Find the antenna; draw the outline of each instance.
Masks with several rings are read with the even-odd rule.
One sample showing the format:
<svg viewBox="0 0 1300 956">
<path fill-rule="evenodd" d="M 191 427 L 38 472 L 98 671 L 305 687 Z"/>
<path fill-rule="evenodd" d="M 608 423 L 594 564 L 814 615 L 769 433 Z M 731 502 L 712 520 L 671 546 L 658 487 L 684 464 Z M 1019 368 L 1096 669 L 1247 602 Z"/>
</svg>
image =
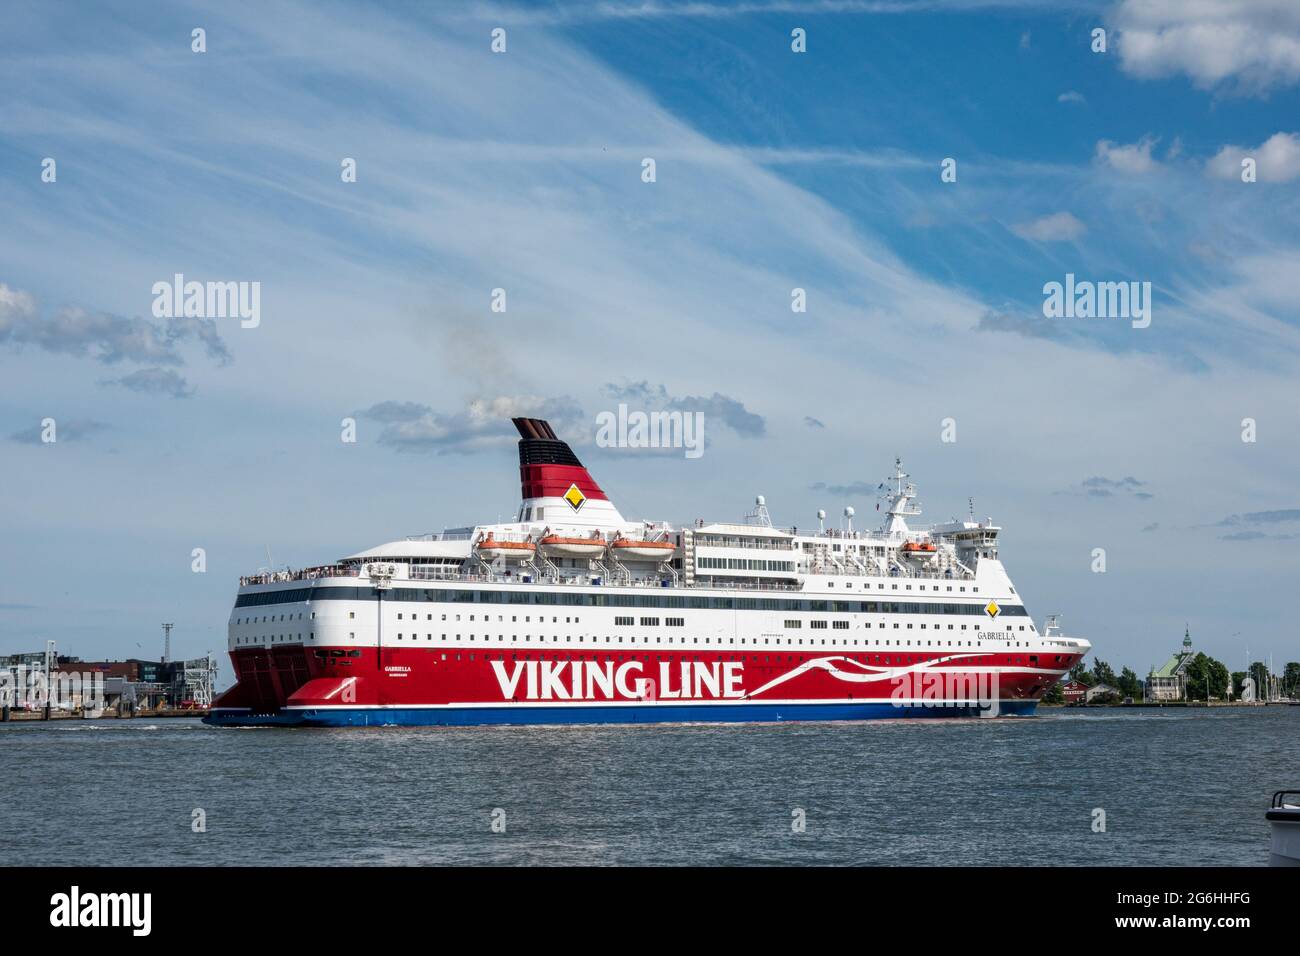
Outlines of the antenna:
<svg viewBox="0 0 1300 956">
<path fill-rule="evenodd" d="M 174 625 L 173 623 L 162 623 L 162 627 L 164 631 L 164 649 L 162 662 L 166 663 L 171 659 L 170 646 L 170 635 Z"/>
<path fill-rule="evenodd" d="M 754 524 L 765 527 L 772 527 L 769 511 L 768 513 L 764 495 L 757 495 L 755 501 L 755 511 L 745 516 L 747 524 Z"/>
<path fill-rule="evenodd" d="M 853 531 L 853 519 L 855 515 L 855 509 L 851 506 L 846 506 L 844 510 L 844 516 L 846 520 L 848 533 L 851 535 Z"/>
<path fill-rule="evenodd" d="M 825 530 L 825 523 L 826 513 L 824 509 L 818 509 L 817 513 L 817 517 L 819 521 L 819 526 L 820 532 L 824 534 Z"/>
<path fill-rule="evenodd" d="M 902 469 L 901 458 L 895 458 L 895 473 L 879 485 L 882 493 L 878 496 L 881 502 L 887 501 L 889 505 L 885 512 L 886 518 L 884 529 L 892 536 L 900 536 L 906 534 L 908 530 L 904 517 L 920 515 L 920 506 L 915 503 L 916 491 L 915 485 L 907 480 L 910 476 Z M 886 489 L 886 483 L 891 486 Z"/>
</svg>

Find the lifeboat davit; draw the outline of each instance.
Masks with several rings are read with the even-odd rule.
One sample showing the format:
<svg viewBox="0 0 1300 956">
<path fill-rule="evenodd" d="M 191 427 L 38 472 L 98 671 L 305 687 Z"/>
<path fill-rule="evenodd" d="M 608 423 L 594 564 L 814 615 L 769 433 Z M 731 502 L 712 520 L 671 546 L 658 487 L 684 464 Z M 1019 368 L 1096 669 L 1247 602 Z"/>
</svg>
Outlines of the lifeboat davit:
<svg viewBox="0 0 1300 956">
<path fill-rule="evenodd" d="M 616 556 L 661 561 L 669 561 L 677 547 L 672 543 L 667 541 L 651 541 L 630 539 L 618 537 L 610 545 L 611 552 Z"/>
<path fill-rule="evenodd" d="M 480 555 L 491 558 L 502 557 L 521 560 L 531 556 L 535 553 L 536 547 L 533 543 L 524 541 L 513 541 L 497 540 L 490 533 L 476 544 L 476 550 Z"/>
<path fill-rule="evenodd" d="M 580 538 L 557 535 L 548 535 L 540 539 L 539 545 L 545 553 L 560 556 L 585 557 L 592 557 L 602 554 L 605 550 L 605 542 L 600 537 Z"/>
</svg>

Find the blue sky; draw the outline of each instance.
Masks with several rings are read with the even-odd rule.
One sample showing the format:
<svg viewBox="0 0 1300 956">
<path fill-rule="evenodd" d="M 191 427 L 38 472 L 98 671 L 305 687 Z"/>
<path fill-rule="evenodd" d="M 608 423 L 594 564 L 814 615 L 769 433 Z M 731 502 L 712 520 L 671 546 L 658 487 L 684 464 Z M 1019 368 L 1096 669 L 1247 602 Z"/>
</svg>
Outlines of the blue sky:
<svg viewBox="0 0 1300 956">
<path fill-rule="evenodd" d="M 964 513 L 967 497 L 1005 526 L 1003 556 L 1035 616 L 1057 611 L 1110 662 L 1144 671 L 1167 656 L 1189 622 L 1196 642 L 1237 669 L 1251 656 L 1300 659 L 1300 639 L 1284 597 L 1300 565 L 1296 278 L 1300 273 L 1300 15 L 1287 3 L 823 3 L 455 4 L 9 4 L 0 46 L 0 448 L 6 479 L 0 552 L 0 653 L 35 648 L 47 637 L 79 656 L 157 655 L 160 621 L 175 620 L 178 652 L 220 651 L 236 577 L 267 563 L 315 564 L 396 536 L 511 514 L 519 495 L 509 414 L 544 413 L 571 439 L 626 515 L 683 520 L 738 517 L 763 492 L 778 522 L 811 525 L 816 508 L 875 513 L 855 484 L 875 485 L 898 453 L 918 480 L 930 519 Z M 705 410 L 708 452 L 699 460 L 594 449 L 595 416 L 620 398 Z M 193 279 L 261 282 L 261 325 L 246 329 L 230 318 L 170 324 L 151 315 L 152 284 L 180 272 Z M 1042 286 L 1065 276 L 1152 283 L 1152 323 L 1044 318 Z M 34 440 L 44 417 L 58 421 L 59 442 Z M 1240 182 L 1240 156 L 1257 159 L 1258 182 Z M 345 416 L 360 422 L 356 445 L 338 439 Z M 790 312 L 793 287 L 807 289 L 808 312 Z M 489 311 L 491 289 L 507 289 L 507 312 Z M 1095 26 L 1107 29 L 1107 53 L 1089 50 Z M 357 182 L 340 181 L 342 158 L 357 159 Z M 207 573 L 190 572 L 194 547 L 207 550 Z M 807 30 L 807 53 L 790 51 L 793 28 Z M 944 158 L 957 159 L 957 182 L 939 181 Z M 192 28 L 206 29 L 207 52 L 191 52 Z M 506 53 L 490 52 L 493 28 L 506 29 Z M 41 182 L 42 158 L 57 160 L 57 181 Z M 1106 549 L 1107 573 L 1091 572 L 1093 548 Z M 940 442 L 941 420 L 952 417 L 958 441 Z M 643 158 L 656 159 L 656 182 L 641 182 Z M 1240 440 L 1246 417 L 1257 420 L 1258 441 Z"/>
</svg>

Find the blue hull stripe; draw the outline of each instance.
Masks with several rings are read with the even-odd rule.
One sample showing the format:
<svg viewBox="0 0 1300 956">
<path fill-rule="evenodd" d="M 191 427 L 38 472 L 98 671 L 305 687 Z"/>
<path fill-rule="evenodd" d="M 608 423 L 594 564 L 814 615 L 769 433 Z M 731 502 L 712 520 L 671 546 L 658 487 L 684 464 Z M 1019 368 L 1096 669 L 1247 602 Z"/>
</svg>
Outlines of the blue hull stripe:
<svg viewBox="0 0 1300 956">
<path fill-rule="evenodd" d="M 981 715 L 978 707 L 901 707 L 886 703 L 820 703 L 816 704 L 750 704 L 721 707 L 705 705 L 658 705 L 651 707 L 534 707 L 520 706 L 448 708 L 354 708 L 285 710 L 269 714 L 256 714 L 245 711 L 217 711 L 204 718 L 204 723 L 228 726 L 305 726 L 330 727 L 375 726 L 462 726 L 504 724 L 531 725 L 697 722 L 751 722 L 976 717 Z M 999 716 L 1032 716 L 1038 701 L 1001 701 Z"/>
</svg>

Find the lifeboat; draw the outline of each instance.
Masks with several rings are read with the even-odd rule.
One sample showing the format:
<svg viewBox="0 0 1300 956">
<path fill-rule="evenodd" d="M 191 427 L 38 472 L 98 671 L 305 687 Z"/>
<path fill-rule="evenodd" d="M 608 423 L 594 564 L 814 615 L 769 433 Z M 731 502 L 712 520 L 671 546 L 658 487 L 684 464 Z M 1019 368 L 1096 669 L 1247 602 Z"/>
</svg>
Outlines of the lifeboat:
<svg viewBox="0 0 1300 956">
<path fill-rule="evenodd" d="M 907 555 L 920 557 L 932 555 L 937 553 L 937 546 L 930 542 L 907 542 L 902 545 L 902 551 Z"/>
<path fill-rule="evenodd" d="M 521 560 L 529 557 L 536 552 L 536 547 L 532 542 L 496 540 L 490 533 L 476 544 L 476 552 L 485 557 L 491 558 L 502 557 Z"/>
<path fill-rule="evenodd" d="M 610 545 L 611 551 L 615 556 L 654 560 L 662 562 L 670 559 L 676 549 L 675 545 L 667 541 L 651 541 L 630 539 L 618 537 Z"/>
<path fill-rule="evenodd" d="M 605 542 L 599 537 L 580 538 L 557 535 L 548 535 L 540 539 L 539 545 L 544 552 L 551 555 L 578 557 L 593 557 L 602 554 L 605 550 Z"/>
</svg>

